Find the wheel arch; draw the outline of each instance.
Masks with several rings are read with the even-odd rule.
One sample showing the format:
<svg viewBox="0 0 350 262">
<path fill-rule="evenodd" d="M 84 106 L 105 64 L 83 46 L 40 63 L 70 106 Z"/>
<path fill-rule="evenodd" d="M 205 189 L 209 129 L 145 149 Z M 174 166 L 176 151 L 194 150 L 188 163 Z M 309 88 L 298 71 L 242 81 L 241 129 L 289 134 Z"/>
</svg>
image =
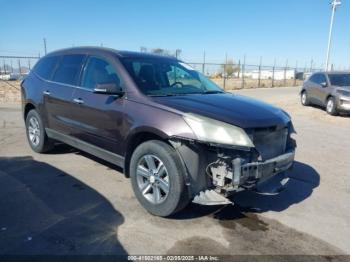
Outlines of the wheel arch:
<svg viewBox="0 0 350 262">
<path fill-rule="evenodd" d="M 33 103 L 29 102 L 27 103 L 26 104 L 24 108 L 23 113 L 24 120 L 26 120 L 26 118 L 29 112 L 30 111 L 34 109 L 37 109 L 35 105 Z"/>
<path fill-rule="evenodd" d="M 335 96 L 331 94 L 328 94 L 325 99 L 324 103 L 325 103 L 326 106 L 327 104 L 327 102 L 332 96 L 335 100 Z"/>
<path fill-rule="evenodd" d="M 129 170 L 131 157 L 135 149 L 141 144 L 147 141 L 152 140 L 158 140 L 166 143 L 172 146 L 167 135 L 160 131 L 152 128 L 147 128 L 137 131 L 136 131 L 129 135 L 129 136 L 126 141 L 125 157 L 124 162 L 124 173 L 125 177 L 129 178 L 130 177 Z"/>
</svg>

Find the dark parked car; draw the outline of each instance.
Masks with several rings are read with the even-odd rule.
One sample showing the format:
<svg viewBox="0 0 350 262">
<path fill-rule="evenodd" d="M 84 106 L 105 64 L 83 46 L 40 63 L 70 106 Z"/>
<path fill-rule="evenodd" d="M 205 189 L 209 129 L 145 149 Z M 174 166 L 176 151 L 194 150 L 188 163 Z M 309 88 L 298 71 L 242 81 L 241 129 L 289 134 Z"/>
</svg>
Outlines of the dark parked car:
<svg viewBox="0 0 350 262">
<path fill-rule="evenodd" d="M 317 105 L 326 108 L 327 113 L 332 115 L 336 115 L 340 112 L 350 113 L 350 73 L 342 72 L 318 72 L 311 75 L 304 83 L 301 92 L 301 103 L 306 106 L 311 105 Z"/>
<path fill-rule="evenodd" d="M 283 172 L 292 167 L 294 158 L 295 142 L 290 136 L 294 131 L 289 115 L 283 111 L 267 104 L 245 97 L 226 92 L 188 65 L 174 58 L 142 53 L 128 52 L 102 48 L 82 47 L 62 50 L 51 53 L 42 58 L 22 83 L 23 116 L 26 124 L 28 141 L 33 150 L 40 153 L 45 152 L 53 148 L 55 141 L 63 142 L 122 167 L 126 177 L 130 177 L 134 192 L 141 205 L 151 213 L 160 216 L 168 216 L 182 209 L 192 200 L 196 203 L 210 205 L 232 203 L 228 198 L 235 192 L 246 189 L 275 191 L 288 181 Z"/>
</svg>

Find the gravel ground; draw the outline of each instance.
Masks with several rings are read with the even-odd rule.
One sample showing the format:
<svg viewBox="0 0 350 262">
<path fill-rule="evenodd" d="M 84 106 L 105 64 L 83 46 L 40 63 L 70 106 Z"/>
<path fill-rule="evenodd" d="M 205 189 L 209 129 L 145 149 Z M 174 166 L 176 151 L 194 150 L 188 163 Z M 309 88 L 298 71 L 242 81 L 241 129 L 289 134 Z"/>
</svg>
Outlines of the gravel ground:
<svg viewBox="0 0 350 262">
<path fill-rule="evenodd" d="M 291 179 L 286 190 L 277 196 L 262 196 L 248 191 L 235 195 L 235 205 L 223 207 L 205 207 L 192 204 L 185 210 L 173 217 L 165 219 L 152 216 L 140 207 L 133 195 L 129 180 L 123 177 L 118 168 L 62 144 L 53 153 L 42 155 L 33 153 L 26 142 L 19 104 L 0 103 L 0 254 L 203 254 L 270 254 L 333 255 L 350 254 L 350 179 L 348 175 L 350 167 L 349 117 L 330 117 L 321 109 L 299 106 L 298 88 L 289 88 L 241 90 L 236 93 L 258 98 L 282 107 L 292 116 L 297 133 L 296 137 L 298 144 L 295 167 L 289 174 Z M 317 257 L 317 261 L 324 259 L 326 261 L 329 257 Z M 337 257 L 340 261 L 345 257 Z"/>
</svg>

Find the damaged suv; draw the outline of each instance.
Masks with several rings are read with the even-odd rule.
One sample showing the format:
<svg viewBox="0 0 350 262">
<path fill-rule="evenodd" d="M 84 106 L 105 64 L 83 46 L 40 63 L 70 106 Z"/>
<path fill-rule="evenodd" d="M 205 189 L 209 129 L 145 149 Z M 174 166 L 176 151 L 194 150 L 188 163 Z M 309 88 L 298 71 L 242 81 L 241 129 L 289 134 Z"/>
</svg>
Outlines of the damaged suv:
<svg viewBox="0 0 350 262">
<path fill-rule="evenodd" d="M 274 192 L 287 181 L 284 172 L 292 167 L 296 144 L 291 136 L 294 131 L 290 116 L 282 110 L 261 102 L 242 96 L 226 92 L 204 76 L 185 63 L 174 58 L 143 53 L 129 52 L 103 48 L 87 47 L 60 50 L 49 54 L 42 58 L 21 84 L 23 113 L 29 144 L 34 151 L 41 153 L 51 150 L 57 141 L 65 143 L 122 167 L 126 177 L 130 177 L 133 190 L 140 204 L 153 215 L 168 216 L 184 208 L 191 200 L 197 204 L 211 205 L 231 203 L 230 196 L 236 192 L 243 190 L 258 190 L 267 189 Z"/>
</svg>

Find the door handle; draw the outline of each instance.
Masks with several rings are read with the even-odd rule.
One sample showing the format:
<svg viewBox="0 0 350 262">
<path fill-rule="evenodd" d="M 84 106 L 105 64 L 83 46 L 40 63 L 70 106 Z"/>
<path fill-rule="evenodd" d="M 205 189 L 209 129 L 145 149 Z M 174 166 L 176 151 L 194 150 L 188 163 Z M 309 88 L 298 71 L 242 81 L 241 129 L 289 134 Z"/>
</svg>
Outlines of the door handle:
<svg viewBox="0 0 350 262">
<path fill-rule="evenodd" d="M 72 100 L 74 101 L 74 102 L 78 104 L 82 104 L 85 102 L 80 98 L 76 98 Z"/>
<path fill-rule="evenodd" d="M 50 91 L 47 90 L 42 93 L 45 95 L 50 95 Z"/>
</svg>

